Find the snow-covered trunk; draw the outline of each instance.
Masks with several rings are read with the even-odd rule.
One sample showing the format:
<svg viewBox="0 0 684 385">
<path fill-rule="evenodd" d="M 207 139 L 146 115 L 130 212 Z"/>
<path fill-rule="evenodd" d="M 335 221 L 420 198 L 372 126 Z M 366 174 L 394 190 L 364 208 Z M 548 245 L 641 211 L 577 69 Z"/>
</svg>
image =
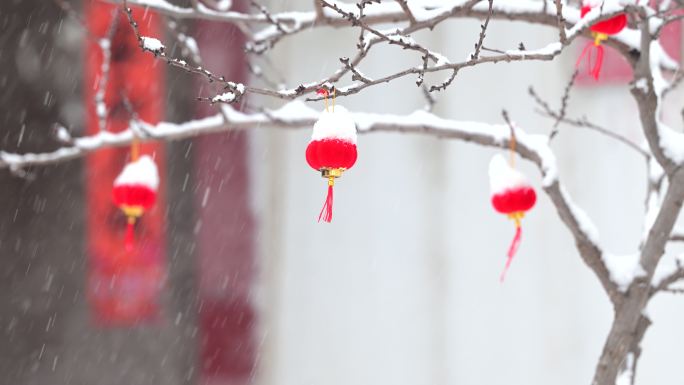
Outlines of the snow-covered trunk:
<svg viewBox="0 0 684 385">
<path fill-rule="evenodd" d="M 660 210 L 652 226 L 647 239 L 642 249 L 640 261 L 645 275 L 634 280 L 621 300 L 615 304 L 615 317 L 600 357 L 592 385 L 615 385 L 618 372 L 630 352 L 638 352 L 638 346 L 647 328 L 650 323 L 644 314 L 644 310 L 651 296 L 651 282 L 657 265 L 664 252 L 665 247 L 681 209 L 684 196 L 684 171 L 677 169 L 670 177 L 670 182 Z"/>
</svg>

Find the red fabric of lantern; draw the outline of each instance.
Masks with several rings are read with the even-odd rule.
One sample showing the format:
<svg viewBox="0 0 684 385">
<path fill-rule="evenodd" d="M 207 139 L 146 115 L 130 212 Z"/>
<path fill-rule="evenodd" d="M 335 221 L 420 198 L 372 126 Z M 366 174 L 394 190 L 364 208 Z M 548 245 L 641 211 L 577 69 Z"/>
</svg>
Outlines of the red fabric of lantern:
<svg viewBox="0 0 684 385">
<path fill-rule="evenodd" d="M 495 210 L 503 214 L 511 214 L 517 212 L 525 212 L 531 209 L 536 204 L 536 193 L 530 186 L 521 186 L 508 189 L 493 195 L 491 199 L 492 204 Z"/>
<path fill-rule="evenodd" d="M 331 110 L 326 109 L 314 126 L 311 140 L 306 150 L 306 161 L 314 169 L 321 172 L 322 177 L 328 179 L 328 191 L 325 203 L 319 215 L 319 222 L 322 218 L 326 222 L 332 222 L 333 190 L 334 180 L 341 176 L 343 172 L 353 167 L 357 159 L 356 132 L 356 126 L 350 114 L 343 106 L 333 106 Z"/>
<path fill-rule="evenodd" d="M 500 277 L 500 281 L 505 280 L 505 275 L 519 246 L 522 235 L 521 221 L 525 213 L 534 207 L 536 200 L 536 193 L 527 180 L 523 175 L 508 164 L 502 155 L 498 154 L 491 160 L 489 170 L 491 190 L 491 202 L 495 210 L 500 213 L 505 214 L 515 222 L 516 232 L 508 251 L 506 263 L 503 271 Z"/>
<path fill-rule="evenodd" d="M 597 23 L 590 27 L 590 30 L 597 33 L 601 33 L 607 35 L 614 35 L 622 31 L 626 27 L 627 23 L 627 15 L 623 13 L 616 16 L 606 20 Z M 591 11 L 592 7 L 587 5 L 581 7 L 581 18 Z"/>
<path fill-rule="evenodd" d="M 146 185 L 138 184 L 133 184 L 131 185 L 125 184 L 123 185 L 114 186 L 113 191 L 113 197 L 114 203 L 118 206 L 123 206 L 140 207 L 145 210 L 151 208 L 154 204 L 156 200 L 156 192 Z"/>
<path fill-rule="evenodd" d="M 306 158 L 309 165 L 314 169 L 319 171 L 325 167 L 333 169 L 349 169 L 355 164 L 357 157 L 357 152 L 356 145 L 350 141 L 332 138 L 330 139 L 315 140 L 310 142 L 306 150 Z"/>
</svg>

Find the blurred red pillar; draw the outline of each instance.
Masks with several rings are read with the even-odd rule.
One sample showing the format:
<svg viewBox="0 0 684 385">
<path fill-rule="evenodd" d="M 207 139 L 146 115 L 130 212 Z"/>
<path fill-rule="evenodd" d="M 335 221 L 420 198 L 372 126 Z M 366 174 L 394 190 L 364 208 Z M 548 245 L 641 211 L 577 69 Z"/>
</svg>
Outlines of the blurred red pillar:
<svg viewBox="0 0 684 385">
<path fill-rule="evenodd" d="M 253 283 L 255 256 L 255 228 L 250 206 L 250 192 L 248 160 L 248 137 L 244 131 L 204 136 L 195 140 L 195 172 L 197 184 L 195 199 L 198 222 L 197 233 L 199 270 L 200 320 L 200 356 L 201 362 L 200 385 L 241 385 L 251 383 L 256 361 L 256 314 L 250 300 L 250 289 Z M 201 22 L 197 25 L 196 36 L 206 68 L 235 82 L 246 82 L 246 59 L 244 53 L 244 37 L 238 29 L 226 23 Z M 205 97 L 216 91 L 203 79 L 199 79 L 199 93 Z M 217 108 L 203 103 L 198 110 L 199 117 L 217 113 Z M 233 9 L 245 10 L 246 1 L 233 1 Z"/>
<path fill-rule="evenodd" d="M 141 217 L 136 226 L 136 244 L 132 252 L 126 252 L 124 245 L 126 218 L 112 202 L 112 183 L 130 157 L 128 148 L 99 150 L 86 158 L 88 278 L 87 290 L 93 320 L 101 326 L 132 326 L 157 319 L 159 315 L 159 295 L 165 273 L 165 234 L 163 216 L 165 206 L 164 171 L 164 145 L 146 143 L 141 146 L 141 153 L 152 155 L 159 167 L 161 182 L 156 206 Z M 141 51 L 134 33 L 121 7 L 96 0 L 84 0 L 84 6 L 89 36 L 85 53 L 86 69 L 84 84 L 84 103 L 87 107 L 87 134 L 92 135 L 102 131 L 96 111 L 95 97 L 102 75 L 104 55 L 98 41 L 111 37 L 111 63 L 105 90 L 105 103 L 107 107 L 106 131 L 119 132 L 128 128 L 132 116 L 126 105 L 126 99 L 141 120 L 155 124 L 164 117 L 164 66 L 151 55 Z M 133 14 L 143 35 L 158 37 L 160 20 L 154 13 L 133 7 Z"/>
</svg>

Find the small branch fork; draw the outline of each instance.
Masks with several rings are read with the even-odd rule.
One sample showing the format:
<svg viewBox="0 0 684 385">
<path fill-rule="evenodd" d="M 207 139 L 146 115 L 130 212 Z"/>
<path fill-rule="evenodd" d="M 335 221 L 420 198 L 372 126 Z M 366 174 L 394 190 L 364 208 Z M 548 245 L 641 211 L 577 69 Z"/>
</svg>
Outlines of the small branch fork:
<svg viewBox="0 0 684 385">
<path fill-rule="evenodd" d="M 559 111 L 553 110 L 548 103 L 543 100 L 536 92 L 532 86 L 527 90 L 540 109 L 539 112 L 544 116 L 551 118 L 555 120 L 554 127 L 549 136 L 551 140 L 558 134 L 557 126 L 561 123 L 571 126 L 588 129 L 615 140 L 627 146 L 632 149 L 647 160 L 650 156 L 649 151 L 631 140 L 617 133 L 589 121 L 587 117 L 583 117 L 575 119 L 565 117 L 569 95 L 569 91 L 571 84 L 570 82 L 565 90 Z M 576 76 L 577 71 L 572 75 L 573 81 Z"/>
</svg>

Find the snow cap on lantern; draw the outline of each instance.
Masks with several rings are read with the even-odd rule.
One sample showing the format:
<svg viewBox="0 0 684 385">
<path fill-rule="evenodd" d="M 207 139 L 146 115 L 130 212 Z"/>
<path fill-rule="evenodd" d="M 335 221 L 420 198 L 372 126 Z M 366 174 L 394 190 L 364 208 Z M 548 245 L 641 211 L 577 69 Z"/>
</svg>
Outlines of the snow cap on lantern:
<svg viewBox="0 0 684 385">
<path fill-rule="evenodd" d="M 500 281 L 503 281 L 506 273 L 518 248 L 522 234 L 521 221 L 526 211 L 530 210 L 536 204 L 536 193 L 527 180 L 525 176 L 511 166 L 501 154 L 496 154 L 492 159 L 489 166 L 489 170 L 491 193 L 491 202 L 496 211 L 506 215 L 515 222 L 516 232 L 508 251 L 506 263 L 503 271 L 500 277 Z"/>
<path fill-rule="evenodd" d="M 356 125 L 350 113 L 343 106 L 334 106 L 334 92 L 332 108 L 328 108 L 327 100 L 328 90 L 322 90 L 318 93 L 324 93 L 326 100 L 326 108 L 314 125 L 311 140 L 306 149 L 306 161 L 314 169 L 321 172 L 321 177 L 328 179 L 328 191 L 325 203 L 319 215 L 319 222 L 322 218 L 326 222 L 331 222 L 332 218 L 333 194 L 334 179 L 342 176 L 343 172 L 353 167 L 357 159 L 357 138 Z"/>
<path fill-rule="evenodd" d="M 512 168 L 501 154 L 497 154 L 492 159 L 489 166 L 489 172 L 491 192 L 491 201 L 496 211 L 505 214 L 510 214 L 527 211 L 533 207 L 536 201 L 536 194 L 525 176 L 514 168 Z"/>
</svg>

